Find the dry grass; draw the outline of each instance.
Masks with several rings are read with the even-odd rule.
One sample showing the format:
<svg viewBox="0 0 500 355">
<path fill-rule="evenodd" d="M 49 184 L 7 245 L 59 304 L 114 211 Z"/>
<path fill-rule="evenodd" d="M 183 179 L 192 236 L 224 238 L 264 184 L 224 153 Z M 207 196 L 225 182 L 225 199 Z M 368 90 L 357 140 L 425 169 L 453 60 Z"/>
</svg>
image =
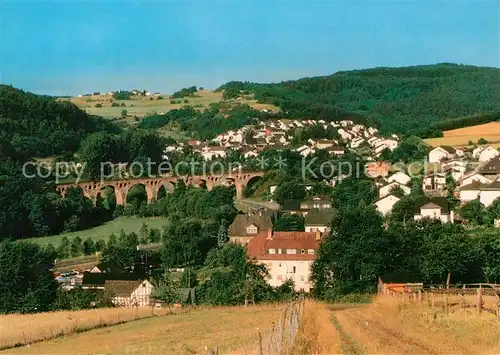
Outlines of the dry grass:
<svg viewBox="0 0 500 355">
<path fill-rule="evenodd" d="M 468 127 L 445 131 L 443 133 L 444 137 L 440 138 L 435 138 L 427 139 L 424 141 L 432 146 L 447 145 L 459 147 L 460 146 L 468 146 L 468 142 L 471 141 L 477 143 L 480 138 L 484 138 L 491 143 L 500 142 L 500 122 L 490 122 L 490 123 Z"/>
<path fill-rule="evenodd" d="M 204 309 L 195 309 L 189 312 L 163 317 L 157 317 L 139 320 L 106 328 L 97 329 L 56 339 L 34 344 L 29 347 L 10 349 L 8 353 L 26 354 L 30 353 L 57 354 L 73 354 L 77 353 L 94 354 L 110 353 L 131 354 L 143 353 L 170 354 L 205 354 L 205 348 L 214 349 L 219 345 L 219 354 L 258 354 L 258 329 L 269 329 L 273 321 L 279 316 L 282 306 L 278 305 L 267 305 L 244 308 L 240 307 L 228 307 Z"/>
<path fill-rule="evenodd" d="M 0 316 L 0 348 L 29 344 L 54 338 L 58 336 L 100 327 L 112 325 L 147 317 L 166 315 L 169 311 L 165 309 L 139 308 L 105 308 L 100 309 L 77 311 L 63 311 L 22 315 L 18 314 L 4 315 Z"/>
<path fill-rule="evenodd" d="M 431 302 L 420 303 L 403 301 L 390 297 L 378 297 L 376 302 L 365 310 L 363 314 L 370 327 L 382 329 L 387 333 L 393 334 L 405 346 L 420 347 L 424 352 L 449 353 L 500 353 L 500 324 L 496 322 L 495 316 L 484 312 L 480 315 L 473 309 L 462 309 L 458 306 L 450 306 L 447 313 L 444 307 L 444 296 L 434 295 L 434 308 Z M 458 302 L 460 296 L 448 296 L 449 304 Z M 490 301 L 485 296 L 485 304 Z M 467 303 L 474 303 L 472 299 Z"/>
<path fill-rule="evenodd" d="M 330 312 L 327 305 L 311 301 L 306 301 L 304 308 L 304 312 L 295 345 L 290 354 L 298 355 L 307 354 L 337 354 L 341 353 L 341 342 L 339 334 L 332 322 Z"/>
</svg>

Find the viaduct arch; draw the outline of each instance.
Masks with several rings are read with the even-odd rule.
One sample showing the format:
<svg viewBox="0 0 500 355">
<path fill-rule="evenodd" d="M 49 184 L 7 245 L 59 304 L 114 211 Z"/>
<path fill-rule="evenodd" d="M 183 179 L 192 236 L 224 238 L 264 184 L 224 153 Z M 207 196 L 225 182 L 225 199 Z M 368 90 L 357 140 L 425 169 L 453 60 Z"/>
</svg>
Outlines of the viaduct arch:
<svg viewBox="0 0 500 355">
<path fill-rule="evenodd" d="M 97 181 L 63 184 L 58 185 L 56 189 L 64 198 L 69 187 L 78 187 L 82 189 L 84 196 L 91 199 L 95 203 L 96 199 L 102 188 L 109 187 L 113 187 L 117 205 L 125 205 L 127 194 L 133 186 L 140 184 L 144 185 L 146 191 L 148 203 L 155 200 L 162 185 L 166 191 L 171 191 L 173 186 L 178 181 L 183 181 L 188 186 L 192 185 L 199 186 L 205 185 L 208 191 L 212 190 L 216 186 L 222 186 L 234 185 L 236 190 L 236 198 L 239 199 L 243 197 L 243 189 L 253 178 L 263 176 L 264 172 L 253 172 L 249 173 L 239 173 L 215 175 L 195 176 L 181 176 L 177 177 L 171 176 L 162 176 L 151 178 L 113 180 Z"/>
</svg>

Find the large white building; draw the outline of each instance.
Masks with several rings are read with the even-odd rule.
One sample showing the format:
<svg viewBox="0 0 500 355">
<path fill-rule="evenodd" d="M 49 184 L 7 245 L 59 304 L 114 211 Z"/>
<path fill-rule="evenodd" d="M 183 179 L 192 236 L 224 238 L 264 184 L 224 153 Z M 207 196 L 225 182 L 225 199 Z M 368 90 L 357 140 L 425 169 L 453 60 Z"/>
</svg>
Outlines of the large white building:
<svg viewBox="0 0 500 355">
<path fill-rule="evenodd" d="M 318 250 L 321 237 L 321 232 L 274 232 L 270 229 L 261 233 L 249 241 L 247 248 L 247 255 L 251 258 L 262 264 L 266 265 L 269 272 L 269 276 L 267 281 L 271 286 L 276 287 L 280 286 L 287 280 L 292 280 L 297 291 L 309 292 L 311 288 L 310 276 L 311 274 L 311 266 L 315 259 Z"/>
</svg>

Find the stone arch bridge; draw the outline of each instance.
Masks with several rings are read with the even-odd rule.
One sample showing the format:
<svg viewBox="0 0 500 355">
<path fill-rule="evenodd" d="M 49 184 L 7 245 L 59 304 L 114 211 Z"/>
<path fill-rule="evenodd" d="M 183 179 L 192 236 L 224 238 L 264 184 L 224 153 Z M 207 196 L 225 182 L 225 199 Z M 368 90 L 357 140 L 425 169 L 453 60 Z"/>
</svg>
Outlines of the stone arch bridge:
<svg viewBox="0 0 500 355">
<path fill-rule="evenodd" d="M 113 187 L 117 205 L 125 205 L 127 194 L 133 186 L 143 184 L 145 187 L 148 202 L 155 201 L 162 186 L 168 192 L 172 192 L 177 181 L 183 181 L 188 186 L 192 185 L 200 187 L 204 185 L 209 191 L 216 186 L 229 186 L 234 185 L 236 190 L 236 198 L 243 198 L 243 189 L 249 182 L 255 178 L 264 176 L 264 172 L 254 172 L 250 173 L 238 173 L 215 175 L 193 176 L 162 176 L 151 178 L 145 178 L 97 181 L 63 184 L 58 185 L 56 189 L 64 198 L 69 187 L 78 187 L 82 189 L 84 195 L 95 202 L 102 189 L 106 187 Z"/>
</svg>

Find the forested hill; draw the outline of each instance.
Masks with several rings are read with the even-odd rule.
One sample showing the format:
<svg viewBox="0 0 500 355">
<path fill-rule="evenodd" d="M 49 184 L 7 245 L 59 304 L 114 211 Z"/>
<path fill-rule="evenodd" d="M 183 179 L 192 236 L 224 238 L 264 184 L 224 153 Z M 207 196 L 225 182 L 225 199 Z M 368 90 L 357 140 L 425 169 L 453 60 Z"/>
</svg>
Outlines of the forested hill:
<svg viewBox="0 0 500 355">
<path fill-rule="evenodd" d="M 379 68 L 338 72 L 329 76 L 315 77 L 270 84 L 261 84 L 246 82 L 229 82 L 218 89 L 226 89 L 253 92 L 258 102 L 275 104 L 294 117 L 319 116 L 323 118 L 332 118 L 344 116 L 346 112 L 359 114 L 379 123 L 382 130 L 387 132 L 416 133 L 425 130 L 430 124 L 446 119 L 490 112 L 500 111 L 500 69 L 451 64 L 432 65 L 395 68 Z"/>
<path fill-rule="evenodd" d="M 78 148 L 81 140 L 90 133 L 103 130 L 112 131 L 120 130 L 116 126 L 98 117 L 90 116 L 73 104 L 66 102 L 57 102 L 54 98 L 32 94 L 4 85 L 0 85 L 0 156 L 23 158 L 34 156 L 43 157 L 68 152 L 75 152 Z"/>
</svg>

